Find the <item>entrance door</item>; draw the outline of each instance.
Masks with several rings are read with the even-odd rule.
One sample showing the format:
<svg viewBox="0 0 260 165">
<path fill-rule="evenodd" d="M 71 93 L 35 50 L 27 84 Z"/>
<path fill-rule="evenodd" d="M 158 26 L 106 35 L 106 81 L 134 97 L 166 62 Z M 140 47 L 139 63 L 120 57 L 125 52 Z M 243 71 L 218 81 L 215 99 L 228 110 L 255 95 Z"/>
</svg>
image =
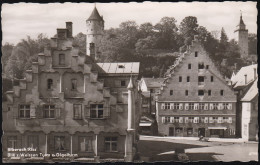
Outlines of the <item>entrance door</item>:
<svg viewBox="0 0 260 165">
<path fill-rule="evenodd" d="M 174 136 L 174 127 L 169 127 L 169 136 Z"/>
<path fill-rule="evenodd" d="M 205 137 L 205 128 L 198 128 L 198 136 L 202 136 Z"/>
</svg>

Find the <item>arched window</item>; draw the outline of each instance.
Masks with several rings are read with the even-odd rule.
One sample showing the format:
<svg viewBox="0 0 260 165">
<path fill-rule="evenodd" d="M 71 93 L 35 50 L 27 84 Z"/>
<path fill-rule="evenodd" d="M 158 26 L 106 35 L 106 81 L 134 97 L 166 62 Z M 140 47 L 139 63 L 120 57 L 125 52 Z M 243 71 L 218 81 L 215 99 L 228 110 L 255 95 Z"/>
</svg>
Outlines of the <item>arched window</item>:
<svg viewBox="0 0 260 165">
<path fill-rule="evenodd" d="M 47 82 L 47 89 L 51 90 L 53 87 L 53 80 L 52 79 L 48 79 Z"/>
</svg>

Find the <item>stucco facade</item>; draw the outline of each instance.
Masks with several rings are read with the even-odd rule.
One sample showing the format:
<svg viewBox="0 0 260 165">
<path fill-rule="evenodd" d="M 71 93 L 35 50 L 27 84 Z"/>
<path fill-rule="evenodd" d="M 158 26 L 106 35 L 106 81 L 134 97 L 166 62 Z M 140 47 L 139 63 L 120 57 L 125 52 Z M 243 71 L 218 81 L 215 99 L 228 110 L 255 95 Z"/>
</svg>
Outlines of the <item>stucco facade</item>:
<svg viewBox="0 0 260 165">
<path fill-rule="evenodd" d="M 38 62 L 32 62 L 32 70 L 26 70 L 26 78 L 20 81 L 19 86 L 14 86 L 13 91 L 6 92 L 7 101 L 4 105 L 3 116 L 4 116 L 3 125 L 4 134 L 2 139 L 3 151 L 3 157 L 7 158 L 16 157 L 12 154 L 26 153 L 23 151 L 7 151 L 8 147 L 18 149 L 31 147 L 37 149 L 34 151 L 28 151 L 28 153 L 39 154 L 34 157 L 41 157 L 40 153 L 43 154 L 51 154 L 44 159 L 58 159 L 62 157 L 58 156 L 53 158 L 52 154 L 71 154 L 73 158 L 93 158 L 97 159 L 110 158 L 124 159 L 132 162 L 134 153 L 135 131 L 138 120 L 139 95 L 137 93 L 137 79 L 139 72 L 139 63 L 124 63 L 120 65 L 117 63 L 106 63 L 117 69 L 123 65 L 124 71 L 111 73 L 99 64 L 95 63 L 93 59 L 87 55 L 79 52 L 78 48 L 72 46 L 72 23 L 68 22 L 66 29 L 57 29 L 57 38 L 52 38 L 50 49 L 45 48 L 44 53 L 38 54 Z M 127 66 L 133 66 L 134 70 Z M 131 88 L 127 88 L 130 83 Z"/>
<path fill-rule="evenodd" d="M 208 55 L 195 36 L 195 38 L 191 45 L 186 52 L 180 55 L 175 62 L 173 66 L 167 71 L 165 81 L 160 93 L 157 97 L 156 106 L 156 117 L 158 124 L 158 131 L 161 135 L 174 136 L 201 136 L 199 135 L 210 137 L 235 137 L 236 109 L 236 96 L 233 90 L 229 87 L 220 73 L 211 60 Z"/>
</svg>

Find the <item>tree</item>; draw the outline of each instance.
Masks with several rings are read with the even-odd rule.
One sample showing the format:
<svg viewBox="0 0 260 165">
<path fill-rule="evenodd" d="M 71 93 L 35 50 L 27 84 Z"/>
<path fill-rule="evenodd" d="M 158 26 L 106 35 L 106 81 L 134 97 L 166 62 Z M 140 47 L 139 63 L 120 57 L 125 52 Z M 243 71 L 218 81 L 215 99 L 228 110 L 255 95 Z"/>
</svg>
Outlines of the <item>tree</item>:
<svg viewBox="0 0 260 165">
<path fill-rule="evenodd" d="M 142 24 L 139 26 L 139 36 L 142 38 L 147 38 L 149 36 L 153 35 L 153 30 L 154 28 L 152 24 L 153 23 L 147 22 Z"/>
<path fill-rule="evenodd" d="M 73 46 L 78 47 L 79 47 L 79 49 L 82 53 L 86 54 L 86 35 L 81 32 L 79 33 L 75 36 L 74 35 Z"/>
<path fill-rule="evenodd" d="M 186 45 L 190 45 L 192 40 L 194 39 L 194 35 L 198 34 L 197 29 L 198 27 L 197 18 L 192 16 L 187 16 L 189 17 L 185 17 L 180 24 L 180 25 L 179 29 L 181 34 L 184 39 L 184 44 Z"/>
<path fill-rule="evenodd" d="M 2 48 L 2 58 L 1 56 L 2 64 L 2 72 L 5 73 L 5 70 L 4 69 L 8 61 L 8 60 L 12 53 L 13 47 L 14 49 L 14 45 L 9 43 L 5 43 L 2 47 L 1 50 Z"/>
<path fill-rule="evenodd" d="M 178 50 L 177 39 L 177 33 L 178 27 L 177 29 L 176 22 L 177 22 L 174 17 L 163 17 L 160 21 L 160 22 L 155 25 L 154 28 L 154 29 L 158 31 L 157 36 L 158 38 L 157 43 L 157 47 L 163 49 L 169 49 Z"/>
<path fill-rule="evenodd" d="M 253 54 L 256 55 L 257 55 L 257 35 L 253 33 L 249 33 L 248 38 L 248 43 L 249 51 L 249 55 Z"/>
<path fill-rule="evenodd" d="M 220 38 L 219 51 L 223 53 L 223 55 L 226 51 L 228 47 L 228 38 L 225 31 L 223 27 L 222 26 Z"/>
<path fill-rule="evenodd" d="M 120 37 L 119 37 L 121 40 L 122 46 L 128 48 L 135 48 L 135 43 L 137 42 L 138 38 L 137 39 L 138 30 L 138 26 L 136 22 L 134 21 L 124 21 L 126 22 L 122 22 L 119 26 Z"/>
</svg>

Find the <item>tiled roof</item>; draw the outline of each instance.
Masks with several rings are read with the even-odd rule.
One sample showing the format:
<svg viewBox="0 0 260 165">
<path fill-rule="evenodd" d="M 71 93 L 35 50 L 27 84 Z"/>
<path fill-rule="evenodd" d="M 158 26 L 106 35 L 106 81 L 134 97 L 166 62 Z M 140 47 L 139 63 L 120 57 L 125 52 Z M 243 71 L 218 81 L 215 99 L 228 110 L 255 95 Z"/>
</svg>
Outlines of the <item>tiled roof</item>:
<svg viewBox="0 0 260 165">
<path fill-rule="evenodd" d="M 103 19 L 100 15 L 96 7 L 95 7 L 92 12 L 90 16 L 87 20 L 89 21 L 90 20 L 94 20 L 103 21 Z"/>
<path fill-rule="evenodd" d="M 252 65 L 246 66 L 241 68 L 235 76 L 233 75 L 232 74 L 231 80 L 232 84 L 235 84 L 234 88 L 241 86 L 245 86 L 249 84 L 255 79 L 254 76 L 254 67 L 256 70 L 256 76 L 258 76 L 257 73 L 257 64 Z M 245 75 L 247 75 L 247 82 L 245 85 Z"/>
<path fill-rule="evenodd" d="M 165 78 L 143 78 L 148 88 L 154 88 L 159 87 L 157 88 L 161 87 L 162 83 L 163 85 L 164 79 Z"/>
<path fill-rule="evenodd" d="M 102 73 L 115 74 L 139 74 L 139 69 L 140 63 L 138 62 L 129 62 L 125 63 L 98 63 L 96 64 L 100 67 L 98 71 L 102 74 Z"/>
<path fill-rule="evenodd" d="M 147 98 L 151 97 L 150 96 L 150 91 L 146 92 L 147 91 L 143 92 L 142 91 L 142 95 Z"/>
<path fill-rule="evenodd" d="M 250 89 L 249 89 L 245 95 L 241 100 L 242 101 L 251 101 L 254 97 L 255 99 L 255 97 L 258 93 L 257 83 L 258 85 L 257 81 L 258 83 L 258 77 L 254 82 Z"/>
</svg>

